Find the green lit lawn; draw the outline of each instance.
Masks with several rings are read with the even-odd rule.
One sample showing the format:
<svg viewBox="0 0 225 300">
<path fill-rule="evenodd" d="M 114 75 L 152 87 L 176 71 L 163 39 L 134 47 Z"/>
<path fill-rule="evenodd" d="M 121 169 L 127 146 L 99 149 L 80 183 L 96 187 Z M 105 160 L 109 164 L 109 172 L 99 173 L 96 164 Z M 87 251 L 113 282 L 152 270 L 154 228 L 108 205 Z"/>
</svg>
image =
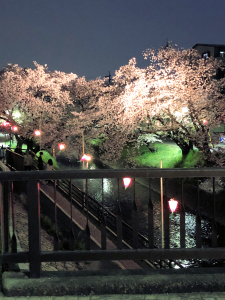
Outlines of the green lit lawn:
<svg viewBox="0 0 225 300">
<path fill-rule="evenodd" d="M 173 168 L 178 162 L 182 160 L 182 152 L 181 150 L 177 145 L 173 144 L 155 143 L 154 146 L 155 152 L 153 152 L 147 151 L 147 152 L 136 157 L 133 159 L 142 167 L 155 167 L 159 168 L 160 166 L 160 161 L 162 161 L 162 167 L 165 168 Z"/>
<path fill-rule="evenodd" d="M 57 160 L 53 158 L 47 151 L 43 150 L 42 149 L 43 154 L 42 158 L 45 164 L 46 163 L 47 163 L 49 159 L 52 159 L 53 163 L 53 166 L 55 170 L 59 170 L 59 167 L 56 161 Z M 37 159 L 40 155 L 40 151 L 36 153 L 37 157 L 34 158 Z"/>
<path fill-rule="evenodd" d="M 17 146 L 17 142 L 13 142 L 12 144 L 11 142 L 11 147 L 13 150 L 13 152 L 16 147 Z M 25 144 L 22 145 L 23 152 L 25 152 L 27 148 L 27 145 Z M 6 141 L 8 142 L 5 142 L 6 147 L 10 147 L 10 141 Z"/>
<path fill-rule="evenodd" d="M 176 144 L 170 143 L 155 143 L 153 147 L 156 151 L 152 153 L 147 147 L 140 149 L 139 153 L 134 158 L 140 167 L 153 167 L 160 168 L 160 161 L 162 161 L 162 168 L 183 168 L 202 167 L 206 166 L 204 157 L 203 157 L 202 153 L 197 150 L 190 151 L 186 157 L 182 157 L 182 152 L 180 148 Z"/>
</svg>

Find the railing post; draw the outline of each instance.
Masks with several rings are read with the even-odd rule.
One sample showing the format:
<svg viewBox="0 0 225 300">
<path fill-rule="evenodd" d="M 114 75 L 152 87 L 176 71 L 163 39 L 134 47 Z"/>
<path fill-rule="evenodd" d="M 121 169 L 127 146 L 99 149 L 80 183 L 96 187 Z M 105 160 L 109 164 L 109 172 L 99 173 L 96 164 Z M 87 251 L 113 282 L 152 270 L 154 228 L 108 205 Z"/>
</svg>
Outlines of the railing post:
<svg viewBox="0 0 225 300">
<path fill-rule="evenodd" d="M 117 248 L 118 250 L 122 250 L 122 214 L 120 205 L 118 202 L 117 213 Z"/>
<path fill-rule="evenodd" d="M 201 248 L 201 222 L 200 209 L 200 205 L 199 188 L 199 180 L 198 178 L 197 185 L 198 183 L 197 189 L 198 193 L 197 197 L 198 197 L 197 201 L 197 205 L 196 220 L 196 246 L 197 248 Z"/>
<path fill-rule="evenodd" d="M 1 183 L 1 236 L 2 250 L 2 254 L 6 253 L 4 252 L 9 252 L 9 242 L 10 238 L 9 229 L 10 206 L 9 195 L 9 182 L 5 181 Z M 6 271 L 9 269 L 9 265 L 8 263 L 2 265 L 2 272 Z"/>
<path fill-rule="evenodd" d="M 39 186 L 39 182 L 35 181 L 28 181 L 27 193 L 28 203 L 28 224 L 29 246 L 30 269 L 30 278 L 40 278 L 41 274 L 41 258 L 40 254 L 41 254 L 40 231 L 40 199 Z"/>
<path fill-rule="evenodd" d="M 182 177 L 181 184 L 181 196 L 180 213 L 180 246 L 181 248 L 185 248 L 185 209 L 183 197 L 183 179 Z"/>
<path fill-rule="evenodd" d="M 118 179 L 118 196 L 117 213 L 117 248 L 118 250 L 122 250 L 122 214 L 120 204 L 119 186 L 119 177 Z"/>
<path fill-rule="evenodd" d="M 132 215 L 132 219 L 133 235 L 133 247 L 134 249 L 138 249 L 138 223 L 137 206 L 135 200 L 135 178 L 133 179 L 134 183 L 134 195 L 133 202 Z"/>
<path fill-rule="evenodd" d="M 73 221 L 72 212 L 73 208 L 72 203 L 72 181 L 70 178 L 69 193 L 70 206 L 71 218 L 71 222 L 70 237 L 70 250 L 73 251 L 75 250 L 75 237 L 73 229 Z"/>
<path fill-rule="evenodd" d="M 56 195 L 56 180 L 54 180 L 54 197 L 55 213 L 55 225 L 54 240 L 54 251 L 58 251 L 59 249 L 59 240 L 58 233 L 57 218 L 57 205 L 56 200 L 57 202 Z"/>
<path fill-rule="evenodd" d="M 153 214 L 153 207 L 151 193 L 151 178 L 149 178 L 149 194 L 148 211 L 148 233 L 149 247 L 151 250 L 154 246 L 154 241 L 153 243 L 154 237 L 154 231 Z"/>
<path fill-rule="evenodd" d="M 170 247 L 170 231 L 169 224 L 170 226 L 169 218 L 169 214 L 170 214 L 168 202 L 167 193 L 167 179 L 165 179 L 165 193 L 163 197 L 164 207 L 164 247 L 165 249 L 169 249 Z"/>
<path fill-rule="evenodd" d="M 2 247 L 3 253 L 8 252 L 9 252 L 9 242 L 10 238 L 9 231 L 9 224 L 10 210 L 9 191 L 9 183 L 8 181 L 4 181 L 3 184 L 3 192 L 2 197 L 3 195 L 2 204 L 1 202 L 3 213 L 2 223 L 3 231 L 3 242 Z"/>
<path fill-rule="evenodd" d="M 14 193 L 13 182 L 10 182 L 10 197 L 11 203 L 12 217 L 13 233 L 11 240 L 12 241 L 11 244 L 11 252 L 13 253 L 17 253 L 17 242 L 15 232 L 15 226 L 14 209 Z"/>
<path fill-rule="evenodd" d="M 212 229 L 212 247 L 215 248 L 217 247 L 217 233 L 216 216 L 216 205 L 215 188 L 215 177 L 213 177 L 213 212 Z"/>
<path fill-rule="evenodd" d="M 102 179 L 102 202 L 101 219 L 101 248 L 102 250 L 106 250 L 106 222 L 104 214 L 104 193 L 103 178 Z"/>
<path fill-rule="evenodd" d="M 85 250 L 90 250 L 91 248 L 90 230 L 89 223 L 88 225 L 89 217 L 89 209 L 88 196 L 85 202 L 86 203 L 86 207 L 87 211 L 86 210 L 87 221 L 85 231 Z M 86 191 L 88 194 L 88 189 L 87 178 L 86 181 Z"/>
</svg>

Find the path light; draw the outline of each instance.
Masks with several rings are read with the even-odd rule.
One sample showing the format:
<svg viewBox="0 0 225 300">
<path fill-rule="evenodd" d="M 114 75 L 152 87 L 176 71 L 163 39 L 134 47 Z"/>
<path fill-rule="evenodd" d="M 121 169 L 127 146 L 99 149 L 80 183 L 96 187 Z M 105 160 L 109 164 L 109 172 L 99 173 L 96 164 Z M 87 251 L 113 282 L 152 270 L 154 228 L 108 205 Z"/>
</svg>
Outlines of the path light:
<svg viewBox="0 0 225 300">
<path fill-rule="evenodd" d="M 169 201 L 169 206 L 172 213 L 171 218 L 173 217 L 173 212 L 175 212 L 175 209 L 176 211 L 178 205 L 178 201 L 177 201 L 172 198 L 172 199 L 169 200 L 168 203 Z"/>
<path fill-rule="evenodd" d="M 35 130 L 34 132 L 35 136 L 40 136 L 41 132 L 39 130 Z"/>
<path fill-rule="evenodd" d="M 81 158 L 81 161 L 90 161 L 91 159 L 92 158 L 88 155 L 84 154 Z"/>
<path fill-rule="evenodd" d="M 131 178 L 123 178 L 123 182 L 125 189 L 129 186 L 131 182 Z"/>
<path fill-rule="evenodd" d="M 64 150 L 65 149 L 65 145 L 61 143 L 59 144 L 58 145 L 59 150 Z"/>
</svg>

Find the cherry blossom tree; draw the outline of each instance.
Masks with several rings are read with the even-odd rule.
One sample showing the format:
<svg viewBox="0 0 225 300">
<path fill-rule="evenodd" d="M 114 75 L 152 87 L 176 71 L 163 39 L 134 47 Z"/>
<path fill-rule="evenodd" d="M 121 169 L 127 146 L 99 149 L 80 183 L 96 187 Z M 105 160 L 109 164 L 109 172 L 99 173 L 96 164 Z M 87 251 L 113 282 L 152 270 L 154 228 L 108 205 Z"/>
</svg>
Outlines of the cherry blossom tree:
<svg viewBox="0 0 225 300">
<path fill-rule="evenodd" d="M 9 65 L 1 72 L 0 85 L 0 90 L 1 112 L 0 118 L 18 126 L 19 128 L 19 134 L 25 138 L 32 137 L 35 129 L 39 129 L 41 132 L 41 139 L 42 145 L 55 145 L 60 141 L 65 138 L 64 126 L 67 120 L 67 107 L 72 104 L 69 93 L 62 87 L 78 77 L 77 75 L 71 74 L 67 74 L 62 72 L 56 71 L 52 73 L 48 71 L 47 65 L 42 66 L 34 62 L 36 69 L 24 69 L 16 65 Z M 14 111 L 16 110 L 20 112 L 20 118 L 15 118 Z"/>
<path fill-rule="evenodd" d="M 183 155 L 186 155 L 194 146 L 204 153 L 207 160 L 212 161 L 215 157 L 211 150 L 211 142 L 209 134 L 209 129 L 218 125 L 224 117 L 224 108 L 225 100 L 222 91 L 225 84 L 225 79 L 218 80 L 215 78 L 216 72 L 220 65 L 219 61 L 211 57 L 206 60 L 201 58 L 196 50 L 191 49 L 185 50 L 180 50 L 170 46 L 157 50 L 149 49 L 144 53 L 144 57 L 149 59 L 150 63 L 148 67 L 144 69 L 135 68 L 135 58 L 125 67 L 117 72 L 116 77 L 121 79 L 122 83 L 126 82 L 124 89 L 117 97 L 111 97 L 109 101 L 103 98 L 99 105 L 104 108 L 106 117 L 103 122 L 107 122 L 111 131 L 117 131 L 124 134 L 124 136 L 137 138 L 138 134 L 149 133 L 156 133 L 159 137 L 168 136 L 182 149 Z M 131 71 L 126 75 L 130 80 L 125 79 L 122 71 L 127 68 Z"/>
</svg>

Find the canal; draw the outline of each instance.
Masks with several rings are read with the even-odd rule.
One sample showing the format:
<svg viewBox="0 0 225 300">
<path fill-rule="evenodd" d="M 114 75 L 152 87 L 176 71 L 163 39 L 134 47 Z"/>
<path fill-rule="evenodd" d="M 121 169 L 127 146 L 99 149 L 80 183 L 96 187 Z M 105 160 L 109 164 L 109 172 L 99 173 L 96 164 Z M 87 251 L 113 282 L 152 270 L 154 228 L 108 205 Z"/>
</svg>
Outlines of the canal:
<svg viewBox="0 0 225 300">
<path fill-rule="evenodd" d="M 120 203 L 123 220 L 131 226 L 132 226 L 132 207 L 134 196 L 134 182 L 133 179 L 129 187 L 125 189 L 121 180 L 119 184 L 119 199 L 118 196 L 118 180 L 114 178 L 111 179 L 105 178 L 102 183 L 102 179 L 88 179 L 88 194 L 102 204 L 113 213 L 116 214 L 118 200 Z M 137 178 L 135 181 L 135 200 L 138 211 L 138 229 L 140 233 L 147 237 L 147 218 L 149 195 L 149 189 L 147 185 L 143 185 Z M 162 245 L 161 240 L 162 233 L 161 228 L 161 210 L 160 193 L 151 190 L 151 197 L 153 205 L 154 223 L 154 245 L 160 249 Z M 193 211 L 185 207 L 185 225 L 186 235 L 185 242 L 186 248 L 191 248 L 196 247 L 195 231 L 196 217 Z M 180 248 L 180 219 L 179 208 L 170 219 L 170 248 Z M 211 231 L 212 233 L 211 223 L 205 219 L 201 219 L 202 239 L 202 247 L 209 247 L 211 243 Z M 186 261 L 182 260 L 178 261 L 185 267 L 197 267 L 203 264 L 211 266 L 220 264 L 222 262 L 210 261 L 200 261 L 196 260 Z M 58 163 L 61 170 L 81 169 L 83 165 L 79 164 L 72 166 L 65 165 L 59 162 Z M 82 190 L 84 186 L 83 180 L 73 180 L 73 183 Z M 87 168 L 92 169 L 98 169 L 93 163 Z"/>
</svg>

